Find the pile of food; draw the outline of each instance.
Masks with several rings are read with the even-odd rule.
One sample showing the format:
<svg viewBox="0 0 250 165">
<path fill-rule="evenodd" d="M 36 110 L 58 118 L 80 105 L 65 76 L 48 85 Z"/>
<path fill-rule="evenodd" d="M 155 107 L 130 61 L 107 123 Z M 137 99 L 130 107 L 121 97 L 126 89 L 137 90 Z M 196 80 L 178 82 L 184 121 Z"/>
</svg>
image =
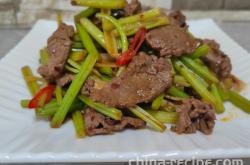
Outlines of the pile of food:
<svg viewBox="0 0 250 165">
<path fill-rule="evenodd" d="M 49 38 L 46 46 L 40 50 L 40 66 L 37 70 L 41 77 L 34 76 L 30 68 L 26 66 L 22 68 L 22 73 L 33 98 L 29 100 L 22 100 L 21 105 L 26 108 L 35 109 L 37 116 L 49 119 L 52 128 L 58 128 L 68 119 L 72 119 L 78 137 L 90 136 L 102 134 L 111 134 L 126 128 L 141 129 L 148 126 L 159 132 L 163 132 L 167 129 L 165 123 L 172 124 L 171 130 L 179 134 L 192 133 L 199 131 L 205 134 L 211 134 L 215 125 L 216 115 L 225 111 L 224 102 L 229 101 L 250 114 L 250 101 L 238 94 L 245 84 L 231 74 L 232 67 L 229 57 L 220 49 L 220 45 L 214 40 L 197 38 L 190 33 L 185 17 L 180 11 L 164 12 L 157 8 L 144 11 L 139 0 L 133 0 L 129 3 L 124 0 L 71 0 L 72 5 L 89 7 L 74 17 L 75 27 L 63 23 L 59 14 L 58 19 L 58 28 Z"/>
</svg>

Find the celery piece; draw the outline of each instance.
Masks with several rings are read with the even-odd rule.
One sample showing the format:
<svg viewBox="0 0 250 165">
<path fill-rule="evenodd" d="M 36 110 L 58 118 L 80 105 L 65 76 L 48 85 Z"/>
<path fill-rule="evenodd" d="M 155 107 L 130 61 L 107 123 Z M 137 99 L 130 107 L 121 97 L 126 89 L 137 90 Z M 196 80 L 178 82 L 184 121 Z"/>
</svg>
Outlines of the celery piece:
<svg viewBox="0 0 250 165">
<path fill-rule="evenodd" d="M 112 68 L 108 67 L 100 67 L 99 70 L 100 72 L 106 75 L 112 75 L 113 71 Z"/>
<path fill-rule="evenodd" d="M 81 42 L 81 39 L 78 33 L 75 33 L 73 37 L 73 41 L 76 42 Z M 80 20 L 79 19 L 79 21 L 80 21 Z"/>
<path fill-rule="evenodd" d="M 218 91 L 220 95 L 220 97 L 221 97 L 223 101 L 228 101 L 229 99 L 229 93 L 227 89 L 223 86 L 221 85 L 216 86 L 218 87 Z"/>
<path fill-rule="evenodd" d="M 228 90 L 229 96 L 229 101 L 233 104 L 241 109 L 241 110 L 245 111 L 245 112 L 250 114 L 250 100 L 231 90 L 229 92 Z"/>
<path fill-rule="evenodd" d="M 180 90 L 174 86 L 172 86 L 168 89 L 167 93 L 168 91 L 168 94 L 172 95 L 171 96 L 183 98 L 189 98 L 190 96 L 184 92 Z"/>
<path fill-rule="evenodd" d="M 72 49 L 83 49 L 84 47 L 84 45 L 80 42 L 73 42 L 72 47 L 71 45 Z"/>
<path fill-rule="evenodd" d="M 161 122 L 166 123 L 172 124 L 176 123 L 178 115 L 176 112 L 172 112 L 160 111 L 148 110 L 146 111 L 150 114 L 156 119 Z"/>
<path fill-rule="evenodd" d="M 178 75 L 174 75 L 174 80 L 173 80 L 175 85 L 176 84 L 179 86 L 190 87 L 189 81 L 188 83 L 187 80 L 182 76 Z"/>
<path fill-rule="evenodd" d="M 20 103 L 21 107 L 24 108 L 28 108 L 28 107 L 30 100 L 21 100 Z"/>
<path fill-rule="evenodd" d="M 69 59 L 74 60 L 72 61 L 78 62 L 83 60 L 87 54 L 87 51 L 85 50 L 81 50 L 83 51 L 72 51 L 69 56 Z"/>
<path fill-rule="evenodd" d="M 214 83 L 218 83 L 219 81 L 216 76 L 207 69 L 206 66 L 201 65 L 192 59 L 188 57 L 183 56 L 182 58 L 181 56 L 181 61 L 190 69 L 203 78 L 203 79 L 208 80 Z"/>
<path fill-rule="evenodd" d="M 124 8 L 126 4 L 125 0 L 71 0 L 71 4 L 74 5 L 81 6 L 85 6 L 94 8 L 107 9 L 122 9 Z"/>
<path fill-rule="evenodd" d="M 86 29 L 82 26 L 80 24 L 76 24 L 76 27 L 81 38 L 82 43 L 85 47 L 88 53 L 92 54 L 93 55 L 99 54 L 91 38 L 88 34 Z"/>
<path fill-rule="evenodd" d="M 102 19 L 102 25 L 104 36 L 104 38 L 108 54 L 115 58 L 118 58 L 119 57 L 117 41 L 116 37 L 113 34 L 111 30 L 107 30 L 107 26 L 110 25 L 114 25 L 107 20 L 106 19 Z M 107 9 L 103 9 L 102 8 L 101 13 L 109 15 L 111 14 L 111 10 Z"/>
<path fill-rule="evenodd" d="M 149 30 L 150 29 L 151 29 L 161 26 L 169 24 L 170 22 L 168 18 L 169 17 L 163 16 L 159 16 L 161 17 L 158 17 L 153 20 L 146 20 L 143 22 L 138 22 L 133 24 L 129 24 L 122 26 L 122 28 L 127 36 L 131 36 L 135 34 L 141 27 L 144 27 Z M 115 36 L 119 36 L 119 32 L 115 29 L 111 32 L 113 32 Z"/>
<path fill-rule="evenodd" d="M 126 17 L 125 17 L 118 19 L 118 22 L 122 25 L 132 24 L 140 22 L 147 20 L 152 19 L 156 17 L 161 15 L 161 10 L 159 8 L 156 8 L 149 10 L 138 14 Z M 112 30 L 114 27 L 114 25 L 112 24 L 107 24 L 106 29 L 107 30 Z"/>
<path fill-rule="evenodd" d="M 76 111 L 72 113 L 72 119 L 76 134 L 76 135 L 78 138 L 82 138 L 86 136 L 84 122 L 83 116 L 81 112 L 82 111 Z"/>
<path fill-rule="evenodd" d="M 151 105 L 151 108 L 154 110 L 158 110 L 162 104 L 164 99 L 164 93 L 161 94 L 154 99 Z"/>
<path fill-rule="evenodd" d="M 40 50 L 40 61 L 41 65 L 43 65 L 47 64 L 49 57 L 49 55 L 46 49 L 44 48 Z"/>
<path fill-rule="evenodd" d="M 58 85 L 57 84 L 55 91 L 56 99 L 58 104 L 60 104 L 62 100 L 62 88 Z"/>
<path fill-rule="evenodd" d="M 119 23 L 114 17 L 100 13 L 98 13 L 97 12 L 96 17 L 105 19 L 109 21 L 116 27 L 119 34 L 121 38 L 122 46 L 122 52 L 124 52 L 128 50 L 128 40 L 126 35 L 122 28 L 122 27 Z"/>
<path fill-rule="evenodd" d="M 124 66 L 121 67 L 120 66 L 116 74 L 116 77 L 120 76 L 126 69 L 126 67 Z"/>
<path fill-rule="evenodd" d="M 93 23 L 88 19 L 86 18 L 81 18 L 80 21 L 81 24 L 92 37 L 105 49 L 106 49 L 106 43 L 105 45 L 104 35 L 102 31 Z"/>
<path fill-rule="evenodd" d="M 138 106 L 136 106 L 132 108 L 129 108 L 130 111 L 139 118 L 143 120 L 148 124 L 149 124 L 149 126 L 156 130 L 161 132 L 165 131 L 166 127 L 164 124 L 151 115 L 146 111 L 140 107 Z"/>
<path fill-rule="evenodd" d="M 79 23 L 80 19 L 84 17 L 89 17 L 95 14 L 98 10 L 99 9 L 91 8 L 90 7 L 82 11 L 76 15 L 74 17 L 75 22 L 78 23 Z"/>
<path fill-rule="evenodd" d="M 30 92 L 33 97 L 37 92 L 38 92 L 40 88 L 38 83 L 35 81 L 28 81 L 29 77 L 32 77 L 33 75 L 33 74 L 29 66 L 25 66 L 21 68 L 21 70 L 22 74 L 27 86 L 28 86 Z"/>
<path fill-rule="evenodd" d="M 106 82 L 108 82 L 112 80 L 112 77 L 106 75 L 102 75 L 101 77 L 101 81 L 102 80 Z"/>
<path fill-rule="evenodd" d="M 205 55 L 209 52 L 210 48 L 207 44 L 204 44 L 202 45 L 196 49 L 194 53 L 188 56 L 191 57 L 189 58 L 195 59 L 199 58 Z"/>
<path fill-rule="evenodd" d="M 58 28 L 63 22 L 61 12 L 57 12 L 56 16 L 57 14 L 57 22 Z"/>
<path fill-rule="evenodd" d="M 80 97 L 79 95 L 79 99 L 85 103 L 85 104 L 99 112 L 115 120 L 121 120 L 122 114 L 123 113 L 119 110 L 115 108 L 111 107 L 109 107 L 101 103 L 98 103 L 93 101 L 89 98 L 85 96 L 81 95 Z"/>
<path fill-rule="evenodd" d="M 70 59 L 68 59 L 67 62 L 69 64 L 73 67 L 78 70 L 80 70 L 81 66 L 77 63 Z"/>
<path fill-rule="evenodd" d="M 117 63 L 109 62 L 104 62 L 102 63 L 96 63 L 95 67 L 101 68 L 102 67 L 107 67 L 114 68 L 118 68 L 119 66 L 115 64 Z"/>
<path fill-rule="evenodd" d="M 173 62 L 175 68 L 191 85 L 194 89 L 205 101 L 214 105 L 216 104 L 216 99 L 214 97 L 208 90 L 202 81 L 192 72 L 180 61 L 176 59 L 174 59 Z"/>
<path fill-rule="evenodd" d="M 212 84 L 211 87 L 211 92 L 214 96 L 216 100 L 215 109 L 216 107 L 216 112 L 219 114 L 224 112 L 225 110 L 223 102 L 219 92 L 218 86 L 217 88 L 216 84 Z"/>
<path fill-rule="evenodd" d="M 52 116 L 57 112 L 60 106 L 60 104 L 58 104 L 56 100 L 53 100 L 53 102 L 51 102 L 45 105 L 41 110 L 39 114 L 45 117 Z M 77 100 L 74 100 L 69 110 L 69 112 L 72 112 L 76 110 L 83 109 L 85 106 L 85 104 L 81 101 L 79 99 L 75 99 Z"/>
<path fill-rule="evenodd" d="M 77 24 L 76 26 L 81 38 L 82 38 L 82 41 L 89 53 L 88 55 L 82 64 L 78 74 L 75 77 L 65 94 L 62 101 L 59 109 L 54 116 L 51 122 L 51 126 L 54 127 L 60 127 L 66 116 L 69 110 L 71 105 L 76 97 L 82 86 L 85 81 L 91 72 L 99 56 L 99 54 L 92 40 L 86 31 L 81 25 Z"/>
<path fill-rule="evenodd" d="M 142 24 L 137 24 L 138 26 L 131 30 L 126 31 L 126 35 L 128 36 L 132 36 L 133 35 L 138 31 L 141 26 L 144 26 L 147 30 L 155 28 L 161 26 L 169 24 L 170 21 L 169 21 L 168 17 L 164 16 L 160 16 L 162 17 L 159 17 L 152 21 L 153 20 L 151 20 L 147 22 L 146 21 L 141 23 Z"/>
<path fill-rule="evenodd" d="M 79 70 L 70 66 L 66 64 L 65 67 L 65 69 L 71 72 L 76 74 L 79 73 Z"/>
</svg>

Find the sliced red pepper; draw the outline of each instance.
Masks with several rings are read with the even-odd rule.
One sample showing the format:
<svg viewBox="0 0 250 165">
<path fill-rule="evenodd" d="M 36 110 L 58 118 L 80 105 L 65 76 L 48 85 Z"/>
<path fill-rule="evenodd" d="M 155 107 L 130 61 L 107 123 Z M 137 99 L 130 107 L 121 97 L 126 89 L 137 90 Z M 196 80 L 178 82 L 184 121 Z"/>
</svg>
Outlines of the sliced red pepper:
<svg viewBox="0 0 250 165">
<path fill-rule="evenodd" d="M 46 96 L 45 103 L 49 102 L 52 98 L 55 88 L 55 86 L 53 85 L 49 85 L 43 88 L 39 91 L 38 92 L 32 99 L 29 103 L 28 108 L 38 108 L 41 101 L 41 98 L 42 100 L 44 96 L 45 98 Z"/>
<path fill-rule="evenodd" d="M 134 37 L 128 50 L 122 54 L 120 58 L 117 59 L 116 64 L 120 66 L 121 66 L 125 65 L 129 63 L 133 57 L 134 56 L 135 56 L 138 51 L 143 43 L 145 39 L 146 32 L 146 28 L 145 27 L 141 27 L 137 32 Z"/>
</svg>

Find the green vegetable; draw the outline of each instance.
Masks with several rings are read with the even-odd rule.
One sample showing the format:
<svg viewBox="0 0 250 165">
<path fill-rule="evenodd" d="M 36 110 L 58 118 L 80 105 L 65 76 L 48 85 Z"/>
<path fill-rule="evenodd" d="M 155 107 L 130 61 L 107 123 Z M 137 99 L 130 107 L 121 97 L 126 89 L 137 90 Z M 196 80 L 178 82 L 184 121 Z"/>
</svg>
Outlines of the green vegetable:
<svg viewBox="0 0 250 165">
<path fill-rule="evenodd" d="M 85 104 L 99 112 L 115 120 L 121 120 L 122 114 L 123 113 L 119 110 L 115 108 L 111 107 L 109 107 L 101 103 L 98 103 L 93 101 L 89 98 L 85 96 L 81 95 L 80 97 L 79 95 L 79 99 L 85 103 Z"/>
<path fill-rule="evenodd" d="M 176 84 L 180 86 L 186 87 L 190 87 L 189 81 L 188 83 L 187 80 L 182 76 L 178 75 L 174 75 L 174 84 Z"/>
<path fill-rule="evenodd" d="M 110 9 L 122 9 L 124 8 L 126 3 L 125 0 L 73 0 L 71 1 L 72 5 L 85 6 L 91 7 L 93 8 Z"/>
<path fill-rule="evenodd" d="M 62 100 L 62 88 L 58 85 L 57 84 L 55 91 L 56 99 L 58 104 L 60 104 Z"/>
<path fill-rule="evenodd" d="M 86 136 L 85 131 L 84 121 L 81 111 L 76 111 L 72 113 L 72 119 L 74 126 L 76 134 L 78 138 L 82 138 Z"/>
<path fill-rule="evenodd" d="M 93 23 L 88 19 L 86 18 L 81 18 L 80 22 L 81 24 L 92 37 L 105 49 L 106 49 L 105 41 L 104 39 L 104 35 L 102 31 Z"/>
<path fill-rule="evenodd" d="M 25 66 L 21 68 L 21 70 L 22 74 L 27 86 L 28 86 L 28 88 L 32 96 L 33 96 L 38 92 L 40 88 L 38 83 L 35 81 L 29 81 L 30 76 L 31 77 L 35 77 L 34 76 L 29 66 Z"/>
<path fill-rule="evenodd" d="M 88 34 L 85 28 L 79 24 L 76 24 L 76 27 L 79 34 L 81 38 L 82 44 L 86 46 L 85 47 L 88 53 L 93 55 L 94 56 L 95 56 L 99 54 L 91 38 Z"/>
<path fill-rule="evenodd" d="M 192 54 L 188 56 L 193 59 L 199 58 L 207 54 L 208 54 L 208 53 L 210 49 L 210 47 L 206 44 L 204 44 L 202 45 L 196 49 L 196 51 Z"/>
<path fill-rule="evenodd" d="M 24 79 L 31 95 L 33 96 L 37 95 L 36 94 L 40 89 L 39 85 L 36 80 L 37 79 L 35 79 L 31 81 L 31 78 L 35 77 L 34 76 L 29 66 L 25 66 L 21 68 L 21 71 Z M 37 116 L 40 110 L 40 108 L 37 108 L 35 109 L 36 115 Z"/>
<path fill-rule="evenodd" d="M 71 65 L 73 67 L 78 70 L 80 70 L 81 66 L 80 65 L 69 58 L 67 61 L 67 63 Z"/>
<path fill-rule="evenodd" d="M 106 82 L 108 82 L 112 80 L 112 77 L 106 75 L 102 75 L 101 77 L 101 81 L 102 80 Z"/>
<path fill-rule="evenodd" d="M 154 99 L 152 103 L 151 108 L 154 110 L 158 110 L 162 104 L 164 100 L 164 93 L 161 94 Z"/>
<path fill-rule="evenodd" d="M 118 31 L 121 38 L 122 46 L 122 52 L 123 52 L 127 51 L 128 47 L 128 42 L 127 37 L 125 33 L 122 28 L 122 27 L 119 23 L 114 17 L 100 13 L 96 14 L 96 17 L 105 19 L 111 22 L 117 29 L 117 31 Z"/>
<path fill-rule="evenodd" d="M 168 90 L 168 94 L 170 94 L 172 96 L 183 98 L 189 98 L 190 96 L 184 92 L 180 90 L 174 86 L 171 86 Z"/>
<path fill-rule="evenodd" d="M 213 104 L 211 105 L 216 105 L 216 99 L 214 97 L 208 90 L 202 81 L 192 72 L 180 61 L 175 59 L 173 61 L 174 66 L 179 73 L 188 81 L 197 93 L 207 102 Z"/>
<path fill-rule="evenodd" d="M 83 49 L 84 47 L 82 43 L 80 42 L 73 42 L 72 47 L 71 45 L 72 49 Z"/>
<path fill-rule="evenodd" d="M 63 22 L 61 12 L 57 12 L 57 22 L 58 28 Z"/>
<path fill-rule="evenodd" d="M 133 24 L 129 24 L 122 26 L 123 31 L 124 31 L 127 36 L 131 36 L 135 34 L 141 27 L 145 27 L 147 29 L 151 29 L 161 26 L 169 24 L 170 21 L 169 21 L 168 17 L 164 16 L 159 16 L 161 17 L 158 17 L 153 20 L 151 20 L 143 22 L 138 22 Z M 118 31 L 117 30 L 113 30 L 113 32 L 115 36 L 119 36 L 120 35 Z"/>
<path fill-rule="evenodd" d="M 120 66 L 116 74 L 116 77 L 120 76 L 126 69 L 126 67 L 122 66 L 121 68 Z"/>
<path fill-rule="evenodd" d="M 51 101 L 44 105 L 43 109 L 55 107 L 59 107 L 59 105 L 56 99 L 52 99 Z"/>
<path fill-rule="evenodd" d="M 166 123 L 172 124 L 176 123 L 178 115 L 176 112 L 172 112 L 160 111 L 148 110 L 147 112 L 151 115 L 156 119 L 161 122 Z"/>
<path fill-rule="evenodd" d="M 65 69 L 71 72 L 76 74 L 79 73 L 79 70 L 70 66 L 66 64 L 65 67 Z"/>
<path fill-rule="evenodd" d="M 118 21 L 122 26 L 130 24 L 132 24 L 140 22 L 147 20 L 153 19 L 153 18 L 161 15 L 161 10 L 159 8 L 155 8 L 141 13 L 139 14 L 138 14 L 126 17 L 120 18 Z M 107 30 L 112 30 L 114 28 L 113 24 L 107 24 L 106 29 Z"/>
<path fill-rule="evenodd" d="M 161 26 L 169 24 L 170 21 L 169 21 L 168 17 L 164 16 L 160 16 L 162 17 L 159 17 L 153 20 L 153 21 L 151 20 L 147 22 L 146 21 L 141 23 L 141 25 L 138 23 L 137 22 L 137 27 L 134 27 L 133 29 L 126 31 L 126 35 L 129 36 L 131 36 L 135 34 L 141 26 L 143 26 L 148 30 L 151 29 Z"/>
<path fill-rule="evenodd" d="M 106 19 L 102 19 L 102 27 L 104 35 L 105 45 L 106 43 L 106 49 L 109 55 L 110 55 L 114 58 L 118 58 L 119 56 L 118 50 L 117 39 L 114 34 L 113 34 L 111 30 L 107 30 L 107 28 L 106 27 L 111 24 L 112 25 L 114 25 L 107 20 Z M 111 14 L 111 10 L 107 9 L 101 9 L 101 13 L 109 15 Z"/>
<path fill-rule="evenodd" d="M 69 60 L 70 59 L 75 62 L 82 61 L 85 57 L 87 55 L 87 51 L 85 50 L 81 50 L 83 51 L 72 51 L 69 56 Z"/>
<path fill-rule="evenodd" d="M 56 100 L 54 100 L 44 106 L 41 110 L 41 112 L 39 114 L 46 117 L 51 116 L 52 116 L 57 112 L 60 107 L 60 103 L 59 105 Z M 85 105 L 83 102 L 78 99 L 74 100 L 69 110 L 69 112 L 72 112 L 76 110 L 83 109 Z"/>
<path fill-rule="evenodd" d="M 163 123 L 159 121 L 154 117 L 140 107 L 138 106 L 136 106 L 132 108 L 129 108 L 132 113 L 138 117 L 143 120 L 148 124 L 149 124 L 149 126 L 156 130 L 161 132 L 165 131 L 166 127 Z"/>
<path fill-rule="evenodd" d="M 101 73 L 108 75 L 112 75 L 113 71 L 111 67 L 100 67 L 99 70 Z"/>
<path fill-rule="evenodd" d="M 223 102 L 218 89 L 216 85 L 217 84 L 212 84 L 211 87 L 211 92 L 214 96 L 216 100 L 216 104 L 215 105 L 217 114 L 218 112 L 219 114 L 224 112 L 225 110 Z"/>
<path fill-rule="evenodd" d="M 77 34 L 74 34 L 73 39 L 73 41 L 77 42 L 81 42 L 81 38 L 80 38 L 79 34 L 75 33 Z M 79 21 L 80 21 L 80 20 L 79 19 Z"/>
<path fill-rule="evenodd" d="M 250 113 L 250 101 L 246 98 L 235 92 L 230 90 L 229 92 L 228 90 L 229 96 L 229 101 L 234 104 L 234 105 L 238 107 L 247 113 Z"/>
<path fill-rule="evenodd" d="M 95 46 L 92 40 L 82 25 L 76 24 L 77 29 L 82 39 L 82 41 L 86 48 L 89 53 L 88 55 L 82 64 L 78 74 L 75 77 L 65 94 L 62 101 L 59 109 L 54 116 L 52 120 L 51 125 L 53 127 L 60 127 L 66 116 L 72 103 L 75 99 L 83 84 L 91 72 L 99 56 L 99 54 L 95 47 Z"/>
<path fill-rule="evenodd" d="M 78 14 L 74 16 L 75 23 L 79 23 L 80 19 L 84 17 L 89 17 L 95 14 L 98 10 L 99 9 L 91 8 L 90 7 L 84 10 Z"/>
<path fill-rule="evenodd" d="M 40 50 L 40 61 L 41 65 L 43 65 L 47 64 L 49 57 L 49 55 L 46 49 L 44 48 Z"/>
<path fill-rule="evenodd" d="M 218 87 L 218 91 L 220 95 L 220 97 L 221 97 L 223 101 L 228 101 L 229 99 L 229 92 L 228 91 L 224 86 L 220 85 Z"/>
<path fill-rule="evenodd" d="M 206 80 L 208 80 L 214 83 L 218 83 L 219 81 L 215 75 L 208 70 L 205 66 L 201 65 L 192 59 L 188 57 L 183 56 L 182 58 L 181 56 L 181 61 L 190 69 L 192 70 L 197 74 Z"/>
<path fill-rule="evenodd" d="M 28 107 L 30 100 L 21 100 L 20 103 L 21 107 L 24 108 L 28 108 Z"/>
</svg>

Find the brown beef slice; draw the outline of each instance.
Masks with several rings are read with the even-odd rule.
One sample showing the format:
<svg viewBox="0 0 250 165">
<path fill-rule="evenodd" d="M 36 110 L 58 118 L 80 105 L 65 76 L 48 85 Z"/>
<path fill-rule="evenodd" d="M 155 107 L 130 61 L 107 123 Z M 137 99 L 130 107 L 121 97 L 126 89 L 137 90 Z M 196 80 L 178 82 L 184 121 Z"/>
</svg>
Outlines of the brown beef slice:
<svg viewBox="0 0 250 165">
<path fill-rule="evenodd" d="M 64 66 L 66 62 L 68 56 L 71 49 L 72 42 L 71 39 L 72 38 L 74 34 L 74 30 L 73 26 L 69 26 L 63 23 L 58 27 L 58 28 L 48 40 L 47 45 L 47 49 L 49 56 L 49 60 L 47 64 L 43 66 L 39 67 L 38 72 L 46 79 L 50 81 L 55 81 L 62 73 L 64 69 Z"/>
<path fill-rule="evenodd" d="M 168 25 L 160 27 L 159 27 L 149 31 L 146 35 L 146 41 L 149 46 L 156 51 L 160 53 L 161 56 L 174 56 L 178 57 L 185 54 L 189 54 L 194 52 L 199 44 L 198 40 L 192 38 L 188 33 L 185 28 L 182 28 L 178 26 L 174 25 Z"/>
<path fill-rule="evenodd" d="M 70 73 L 65 73 L 63 76 L 57 79 L 56 80 L 57 85 L 61 86 L 62 87 L 69 84 L 74 80 L 75 76 L 74 74 Z"/>
<path fill-rule="evenodd" d="M 203 62 L 221 79 L 229 77 L 231 73 L 232 67 L 231 62 L 228 56 L 225 54 L 220 50 L 220 46 L 216 41 L 212 40 L 205 39 L 207 40 L 203 40 L 203 43 L 208 44 L 211 49 L 210 50 L 208 54 L 202 58 Z"/>
<path fill-rule="evenodd" d="M 203 102 L 199 100 L 195 99 L 191 98 L 193 99 L 187 99 L 182 101 L 177 107 L 178 117 L 177 121 L 176 126 L 172 128 L 173 130 L 179 134 L 184 133 L 188 134 L 193 133 L 195 133 L 197 129 L 198 130 L 207 135 L 212 133 L 215 123 L 216 118 L 215 114 L 215 110 L 212 105 Z"/>
<path fill-rule="evenodd" d="M 145 102 L 149 102 L 164 91 L 171 86 L 172 82 L 172 69 L 171 64 L 166 59 L 162 58 L 158 58 L 155 56 L 150 56 L 143 53 L 139 53 L 139 55 L 135 56 L 132 60 L 128 66 L 127 70 L 118 77 L 115 78 L 105 86 L 101 89 L 95 89 L 90 91 L 90 97 L 94 100 L 105 104 L 109 106 L 123 108 L 131 107 L 136 105 L 136 104 Z"/>
<path fill-rule="evenodd" d="M 126 128 L 132 128 L 137 129 L 144 128 L 146 124 L 145 122 L 140 119 L 136 118 L 129 117 L 123 116 L 121 120 L 122 121 L 116 121 L 107 117 L 106 117 L 103 115 L 90 108 L 87 108 L 84 115 L 86 132 L 89 136 L 104 134 L 110 134 L 114 132 L 115 131 L 121 131 Z"/>
<path fill-rule="evenodd" d="M 126 5 L 124 9 L 125 13 L 125 16 L 130 16 L 138 13 L 141 12 L 142 9 L 141 4 L 139 1 L 140 0 L 131 0 L 131 1 L 129 4 L 126 0 Z"/>
<path fill-rule="evenodd" d="M 171 24 L 176 25 L 183 28 L 187 28 L 188 26 L 186 22 L 186 17 L 181 11 L 177 10 L 175 11 L 174 11 L 170 13 L 169 13 L 168 17 L 169 16 Z"/>
</svg>

